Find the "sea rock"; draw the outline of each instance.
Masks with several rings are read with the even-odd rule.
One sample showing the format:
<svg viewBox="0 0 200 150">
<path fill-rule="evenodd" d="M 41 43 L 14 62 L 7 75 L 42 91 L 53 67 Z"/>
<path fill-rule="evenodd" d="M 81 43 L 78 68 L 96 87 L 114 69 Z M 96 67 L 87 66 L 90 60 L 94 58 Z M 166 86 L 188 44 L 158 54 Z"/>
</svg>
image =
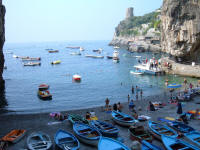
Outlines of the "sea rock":
<svg viewBox="0 0 200 150">
<path fill-rule="evenodd" d="M 200 1 L 198 0 L 164 0 L 163 3 L 162 11 L 161 16 L 161 39 L 162 51 L 181 58 L 185 60 L 197 60 L 197 57 L 200 52 Z"/>
<path fill-rule="evenodd" d="M 4 60 L 3 49 L 2 51 L 5 40 L 5 27 L 4 29 L 5 22 L 5 18 L 4 20 L 6 10 L 5 9 L 4 5 L 2 5 L 2 0 L 0 0 L 0 90 L 4 89 L 4 81 L 2 76 L 3 72 L 4 64 Z"/>
</svg>

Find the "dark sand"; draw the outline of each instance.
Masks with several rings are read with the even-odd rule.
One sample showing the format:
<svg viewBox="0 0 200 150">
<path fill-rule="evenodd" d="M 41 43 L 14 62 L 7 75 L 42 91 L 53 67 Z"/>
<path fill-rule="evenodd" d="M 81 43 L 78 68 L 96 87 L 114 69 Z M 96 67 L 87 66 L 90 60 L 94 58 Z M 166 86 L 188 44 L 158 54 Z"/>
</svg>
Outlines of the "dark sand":
<svg viewBox="0 0 200 150">
<path fill-rule="evenodd" d="M 68 120 L 52 125 L 48 125 L 49 122 L 58 122 L 49 116 L 49 113 L 37 114 L 18 115 L 13 113 L 9 114 L 10 113 L 5 113 L 0 115 L 0 138 L 6 134 L 13 129 L 26 129 L 27 133 L 25 137 L 16 144 L 10 144 L 8 150 L 16 150 L 27 149 L 26 140 L 28 135 L 29 135 L 34 131 L 42 131 L 49 134 L 53 142 L 55 133 L 59 129 L 63 129 L 73 133 L 72 127 Z M 163 95 L 158 95 L 144 98 L 146 100 L 141 100 L 135 101 L 136 108 L 141 107 L 143 111 L 137 111 L 139 115 L 146 115 L 151 117 L 151 120 L 156 121 L 158 117 L 166 117 L 166 116 L 170 117 L 177 118 L 176 110 L 177 110 L 175 105 L 167 103 L 169 99 L 169 95 Z M 103 121 L 107 121 L 113 124 L 115 123 L 111 120 L 111 115 L 103 111 L 101 106 L 96 108 L 78 110 L 68 111 L 65 112 L 69 113 L 80 114 L 85 117 L 85 113 L 88 111 L 94 110 L 99 120 Z M 167 104 L 164 108 L 161 108 L 155 112 L 151 112 L 147 110 L 147 105 L 150 100 L 153 102 L 157 101 L 161 101 Z M 200 107 L 197 103 L 199 101 L 200 103 L 200 97 L 196 96 L 193 101 L 187 102 L 183 105 L 183 110 L 184 112 L 195 109 Z M 115 125 L 120 129 L 119 136 L 124 139 L 124 144 L 129 147 L 132 141 L 130 140 L 127 127 L 120 127 L 119 125 Z M 193 127 L 197 130 L 200 130 L 200 121 L 196 120 L 190 120 L 189 125 Z M 81 142 L 81 146 L 80 150 L 96 150 L 97 148 L 86 145 Z M 123 108 L 122 112 L 129 114 L 131 114 L 128 108 L 128 104 L 123 102 Z M 153 143 L 161 147 L 163 147 L 162 143 L 154 139 Z M 147 127 L 147 121 L 139 123 Z M 55 144 L 54 144 L 52 149 L 55 149 Z M 111 101 L 112 104 L 116 102 Z"/>
</svg>

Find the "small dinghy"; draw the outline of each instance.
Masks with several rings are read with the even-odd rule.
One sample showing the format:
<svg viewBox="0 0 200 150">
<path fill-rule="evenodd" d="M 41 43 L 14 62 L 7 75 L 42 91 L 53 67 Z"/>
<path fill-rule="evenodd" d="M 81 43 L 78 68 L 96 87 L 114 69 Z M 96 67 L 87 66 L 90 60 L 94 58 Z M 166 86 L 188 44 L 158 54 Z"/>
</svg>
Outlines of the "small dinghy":
<svg viewBox="0 0 200 150">
<path fill-rule="evenodd" d="M 119 132 L 119 129 L 114 126 L 113 125 L 106 122 L 98 121 L 99 120 L 94 120 L 89 123 L 95 128 L 101 133 L 102 133 L 103 136 L 112 137 L 117 137 Z"/>
<path fill-rule="evenodd" d="M 137 120 L 136 120 L 132 117 L 126 114 L 120 112 L 114 111 L 112 111 L 112 116 L 114 121 L 118 124 L 124 126 L 130 126 L 137 122 Z"/>
<path fill-rule="evenodd" d="M 152 142 L 152 137 L 150 133 L 146 130 L 145 130 L 143 126 L 131 126 L 128 131 L 129 131 L 130 137 L 130 139 L 134 141 L 136 140 L 140 142 L 143 140 L 145 140 L 149 142 Z"/>
<path fill-rule="evenodd" d="M 162 141 L 167 150 L 198 150 L 199 148 L 186 142 L 176 138 L 162 135 Z"/>
<path fill-rule="evenodd" d="M 36 58 L 32 57 L 21 57 L 21 60 L 24 61 L 40 61 L 42 59 L 39 57 L 34 57 Z"/>
<path fill-rule="evenodd" d="M 81 142 L 94 146 L 97 146 L 100 138 L 101 137 L 101 133 L 97 130 L 95 128 L 91 127 L 88 125 L 81 123 L 74 123 L 73 126 L 73 130 L 76 135 Z"/>
<path fill-rule="evenodd" d="M 76 122 L 87 124 L 89 124 L 89 121 L 87 120 L 83 117 L 79 115 L 75 114 L 69 114 L 68 116 L 68 120 L 73 124 Z"/>
<path fill-rule="evenodd" d="M 79 52 L 74 52 L 70 53 L 70 55 L 81 55 L 81 53 Z"/>
<path fill-rule="evenodd" d="M 176 137 L 178 136 L 176 132 L 172 129 L 165 125 L 161 124 L 151 121 L 149 121 L 148 124 L 149 128 L 152 132 L 152 133 L 156 138 L 161 140 L 161 135 L 171 136 Z"/>
<path fill-rule="evenodd" d="M 73 75 L 72 79 L 74 80 L 72 81 L 80 82 L 81 80 L 81 76 L 77 74 L 75 74 L 76 75 Z"/>
<path fill-rule="evenodd" d="M 130 73 L 136 75 L 143 75 L 144 73 L 144 72 L 140 70 L 136 70 L 136 71 L 131 70 Z"/>
<path fill-rule="evenodd" d="M 59 60 L 51 62 L 52 65 L 56 64 L 60 64 L 61 62 L 62 61 Z"/>
<path fill-rule="evenodd" d="M 155 145 L 144 140 L 142 140 L 141 144 L 142 142 L 142 149 L 140 150 L 164 150 Z"/>
<path fill-rule="evenodd" d="M 60 51 L 58 50 L 50 50 L 47 52 L 52 53 L 58 53 Z"/>
<path fill-rule="evenodd" d="M 184 134 L 186 138 L 190 140 L 200 146 L 200 133 L 195 131 L 188 133 L 186 133 Z"/>
<path fill-rule="evenodd" d="M 36 132 L 32 133 L 32 134 L 28 136 L 27 141 L 27 145 L 30 150 L 47 150 L 51 148 L 52 144 L 52 142 L 50 138 L 46 133 L 40 132 Z"/>
<path fill-rule="evenodd" d="M 129 148 L 122 143 L 118 141 L 111 139 L 112 138 L 101 137 L 101 138 L 98 145 L 98 150 L 130 150 Z"/>
<path fill-rule="evenodd" d="M 169 124 L 167 125 L 174 129 L 178 131 L 183 133 L 187 133 L 190 132 L 195 131 L 195 129 L 183 123 L 174 121 L 170 121 L 166 124 Z"/>
<path fill-rule="evenodd" d="M 107 59 L 113 59 L 113 57 L 111 56 L 107 56 Z"/>
<path fill-rule="evenodd" d="M 49 85 L 45 84 L 41 84 L 40 86 L 39 84 L 38 91 L 38 97 L 43 100 L 51 100 L 52 99 L 52 95 L 50 93 L 48 89 L 49 89 Z"/>
<path fill-rule="evenodd" d="M 80 144 L 77 138 L 72 134 L 63 130 L 58 130 L 54 138 L 56 144 L 60 149 L 65 150 L 76 150 L 80 148 Z"/>
<path fill-rule="evenodd" d="M 24 130 L 20 129 L 22 130 L 15 129 L 17 130 L 13 130 L 6 135 L 2 138 L 0 140 L 7 142 L 16 143 L 21 139 L 23 138 L 26 132 L 26 130 Z"/>
<path fill-rule="evenodd" d="M 24 66 L 40 66 L 42 64 L 39 62 L 27 62 L 29 63 L 24 63 Z"/>
</svg>

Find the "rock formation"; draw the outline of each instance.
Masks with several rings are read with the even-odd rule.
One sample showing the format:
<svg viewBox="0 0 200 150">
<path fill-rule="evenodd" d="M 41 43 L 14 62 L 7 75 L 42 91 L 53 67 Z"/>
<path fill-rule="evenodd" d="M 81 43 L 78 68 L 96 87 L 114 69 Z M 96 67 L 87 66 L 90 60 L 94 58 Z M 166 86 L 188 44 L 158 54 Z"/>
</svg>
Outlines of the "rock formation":
<svg viewBox="0 0 200 150">
<path fill-rule="evenodd" d="M 3 47 L 5 40 L 5 27 L 4 29 L 5 19 L 4 20 L 5 13 L 6 11 L 4 6 L 2 4 L 2 0 L 0 0 L 0 90 L 4 89 L 4 81 L 2 75 L 3 74 L 4 62 Z"/>
<path fill-rule="evenodd" d="M 133 7 L 129 7 L 131 8 L 127 8 L 126 15 L 126 19 L 130 18 L 134 16 L 133 13 L 134 10 Z"/>
<path fill-rule="evenodd" d="M 182 58 L 182 60 L 197 60 L 197 57 L 200 51 L 200 1 L 198 0 L 164 0 L 163 3 L 162 11 L 161 16 L 161 39 L 162 51 L 178 57 Z"/>
</svg>

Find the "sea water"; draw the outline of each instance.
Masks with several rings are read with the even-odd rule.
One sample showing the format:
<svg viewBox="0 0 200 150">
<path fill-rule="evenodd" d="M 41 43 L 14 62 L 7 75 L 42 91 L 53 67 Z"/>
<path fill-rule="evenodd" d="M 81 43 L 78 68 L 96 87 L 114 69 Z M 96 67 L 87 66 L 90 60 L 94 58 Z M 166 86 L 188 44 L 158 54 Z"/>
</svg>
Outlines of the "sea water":
<svg viewBox="0 0 200 150">
<path fill-rule="evenodd" d="M 107 55 L 112 56 L 114 48 L 108 45 L 109 41 L 68 41 L 66 42 L 20 43 L 14 44 L 5 43 L 4 47 L 5 63 L 7 67 L 3 74 L 5 81 L 5 93 L 7 104 L 6 109 L 14 111 L 18 113 L 36 113 L 58 111 L 62 111 L 74 109 L 87 108 L 98 106 L 105 105 L 105 99 L 109 97 L 111 104 L 118 102 L 126 102 L 128 93 L 135 99 L 135 95 L 131 95 L 131 86 L 137 86 L 143 90 L 143 97 L 148 96 L 162 93 L 162 92 L 167 90 L 164 83 L 167 78 L 170 83 L 176 82 L 177 83 L 183 83 L 183 77 L 172 75 L 168 76 L 134 75 L 130 74 L 130 70 L 132 70 L 134 65 L 138 64 L 138 59 L 134 56 L 139 56 L 143 59 L 155 57 L 158 58 L 162 55 L 158 53 L 154 54 L 150 52 L 142 53 L 131 53 L 124 49 L 119 49 L 120 63 L 115 63 L 111 60 L 106 58 Z M 50 92 L 53 96 L 53 99 L 49 101 L 40 100 L 37 95 L 38 86 L 43 83 L 50 85 Z M 19 58 L 12 58 L 14 54 L 18 56 L 41 57 L 41 66 L 23 66 L 23 61 Z M 70 55 L 70 53 L 80 51 L 77 49 L 73 49 L 65 48 L 68 46 L 82 46 L 86 51 L 81 51 L 82 55 Z M 75 74 L 81 75 L 82 79 L 80 83 L 73 82 L 71 77 Z M 104 59 L 97 59 L 85 57 L 86 54 L 95 55 L 101 55 L 105 56 Z M 59 53 L 48 53 L 47 49 L 51 48 L 55 50 L 59 50 Z M 103 48 L 102 54 L 98 54 L 92 51 L 94 49 L 98 49 Z M 51 65 L 51 62 L 57 60 L 61 60 L 61 64 Z M 188 77 L 188 82 L 196 82 L 196 80 Z M 12 51 L 12 54 L 8 54 L 7 51 Z"/>
</svg>

